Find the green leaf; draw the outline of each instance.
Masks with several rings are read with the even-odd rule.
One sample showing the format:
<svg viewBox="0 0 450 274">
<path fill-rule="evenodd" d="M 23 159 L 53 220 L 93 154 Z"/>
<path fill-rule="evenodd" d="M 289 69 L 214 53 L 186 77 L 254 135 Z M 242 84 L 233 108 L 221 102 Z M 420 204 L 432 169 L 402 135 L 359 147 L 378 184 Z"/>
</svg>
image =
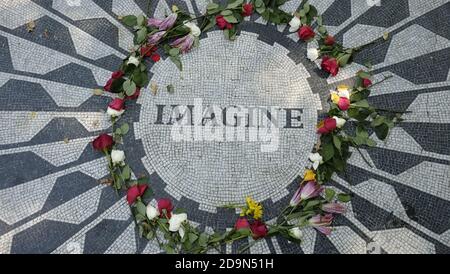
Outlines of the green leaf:
<svg viewBox="0 0 450 274">
<path fill-rule="evenodd" d="M 133 26 L 137 25 L 137 17 L 133 15 L 129 15 L 127 16 L 126 16 L 122 18 L 122 21 L 126 26 L 131 27 L 135 27 Z"/>
<path fill-rule="evenodd" d="M 219 8 L 219 5 L 216 3 L 209 3 L 207 6 L 207 10 L 210 11 L 214 10 Z"/>
<path fill-rule="evenodd" d="M 170 56 L 178 56 L 180 53 L 180 49 L 178 48 L 171 48 L 168 53 L 169 53 Z"/>
<path fill-rule="evenodd" d="M 199 236 L 193 233 L 189 233 L 188 236 L 189 241 L 191 244 L 195 242 L 199 237 Z"/>
<path fill-rule="evenodd" d="M 132 77 L 133 81 L 134 83 L 135 81 L 136 86 L 142 87 L 147 85 L 149 80 L 148 76 L 146 72 L 142 72 L 139 68 L 135 70 Z"/>
<path fill-rule="evenodd" d="M 334 146 L 330 143 L 326 143 L 322 145 L 321 153 L 320 153 L 323 158 L 324 163 L 325 162 L 333 158 L 334 154 Z"/>
<path fill-rule="evenodd" d="M 325 199 L 329 202 L 331 202 L 333 199 L 336 193 L 333 189 L 329 188 L 326 188 L 325 191 Z"/>
<path fill-rule="evenodd" d="M 341 151 L 341 138 L 340 140 L 339 136 L 335 135 L 333 135 L 333 142 L 334 146 L 339 150 L 337 151 Z"/>
<path fill-rule="evenodd" d="M 244 0 L 235 0 L 235 1 L 229 4 L 228 3 L 227 9 L 233 9 L 238 7 L 243 4 Z"/>
<path fill-rule="evenodd" d="M 306 211 L 313 208 L 314 207 L 322 203 L 321 202 L 320 200 L 311 200 L 313 201 L 308 201 L 304 207 L 304 211 Z"/>
<path fill-rule="evenodd" d="M 147 240 L 151 240 L 155 238 L 155 232 L 152 230 L 151 230 L 147 233 L 146 238 Z"/>
<path fill-rule="evenodd" d="M 139 44 L 145 41 L 147 37 L 147 28 L 145 27 L 143 27 L 137 31 L 137 33 L 136 40 L 138 44 Z"/>
<path fill-rule="evenodd" d="M 130 80 L 126 80 L 123 84 L 123 89 L 125 92 L 127 96 L 133 96 L 136 90 L 136 84 L 132 81 L 129 79 Z"/>
<path fill-rule="evenodd" d="M 370 107 L 368 101 L 366 100 L 363 100 L 350 104 L 354 107 L 364 108 L 368 108 Z"/>
<path fill-rule="evenodd" d="M 178 56 L 170 56 L 170 60 L 175 64 L 180 71 L 184 70 L 183 69 L 182 63 L 180 57 Z"/>
<path fill-rule="evenodd" d="M 385 140 L 387 138 L 389 131 L 389 126 L 385 123 L 382 124 L 374 128 L 376 135 L 380 140 Z"/>
<path fill-rule="evenodd" d="M 205 233 L 201 233 L 199 237 L 198 244 L 202 247 L 206 247 L 207 245 L 208 239 L 208 235 Z"/>
<path fill-rule="evenodd" d="M 340 193 L 342 194 L 338 194 L 337 197 L 338 201 L 345 203 L 349 202 L 351 199 L 351 195 L 347 194 L 346 194 Z"/>
<path fill-rule="evenodd" d="M 151 188 L 147 188 L 147 189 L 141 198 L 146 201 L 151 201 L 149 200 L 153 199 L 154 193 L 152 189 Z"/>
<path fill-rule="evenodd" d="M 129 165 L 124 165 L 126 166 L 122 169 L 122 173 L 121 175 L 122 177 L 125 181 L 130 179 L 131 175 L 131 169 Z"/>
<path fill-rule="evenodd" d="M 137 25 L 142 26 L 146 25 L 145 24 L 145 17 L 143 15 L 139 15 L 137 18 Z"/>
<path fill-rule="evenodd" d="M 345 53 L 342 57 L 338 58 L 339 65 L 342 67 L 346 66 L 349 62 L 351 57 L 352 57 L 352 54 L 350 53 L 346 54 Z"/>
<path fill-rule="evenodd" d="M 380 126 L 381 124 L 385 123 L 385 117 L 380 115 L 379 115 L 371 122 L 371 126 L 374 127 Z"/>
<path fill-rule="evenodd" d="M 357 73 L 358 77 L 365 79 L 367 79 L 371 77 L 370 73 L 369 73 L 365 71 L 360 71 Z"/>
<path fill-rule="evenodd" d="M 123 123 L 125 124 L 122 124 L 120 128 L 121 132 L 121 135 L 126 135 L 129 131 L 129 124 L 127 123 Z"/>
<path fill-rule="evenodd" d="M 137 201 L 136 204 L 136 208 L 138 213 L 142 215 L 146 216 L 146 208 L 145 204 L 140 201 Z"/>
<path fill-rule="evenodd" d="M 224 16 L 224 19 L 229 23 L 235 24 L 239 22 L 238 21 L 236 17 L 232 15 L 226 15 L 228 16 Z"/>
<path fill-rule="evenodd" d="M 226 16 L 232 15 L 234 13 L 230 10 L 223 10 L 221 13 L 221 15 Z"/>
<path fill-rule="evenodd" d="M 255 3 L 255 7 L 259 8 L 260 7 L 264 6 L 264 4 L 263 0 L 256 0 Z"/>
</svg>

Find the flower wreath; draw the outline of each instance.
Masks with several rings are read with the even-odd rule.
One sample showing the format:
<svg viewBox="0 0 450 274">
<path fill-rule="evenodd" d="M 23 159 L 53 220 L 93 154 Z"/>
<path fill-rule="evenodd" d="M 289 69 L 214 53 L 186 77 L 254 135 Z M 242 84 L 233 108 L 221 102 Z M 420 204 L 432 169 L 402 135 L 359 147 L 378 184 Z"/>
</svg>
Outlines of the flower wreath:
<svg viewBox="0 0 450 274">
<path fill-rule="evenodd" d="M 256 241 L 267 237 L 282 236 L 293 242 L 300 243 L 302 239 L 302 229 L 309 226 L 327 235 L 332 232 L 331 225 L 335 214 L 343 214 L 346 209 L 343 203 L 350 201 L 351 195 L 342 193 L 337 195 L 332 188 L 324 188 L 323 183 L 329 182 L 334 172 L 343 172 L 351 154 L 350 147 L 358 148 L 362 146 L 375 146 L 376 142 L 369 137 L 369 131 L 374 132 L 379 139 L 384 140 L 395 123 L 401 119 L 399 113 L 373 108 L 367 100 L 370 93 L 369 87 L 373 86 L 370 72 L 362 71 L 357 73 L 353 87 L 341 85 L 330 93 L 330 108 L 325 119 L 318 124 L 317 129 L 320 138 L 309 158 L 312 167 L 306 170 L 297 190 L 289 203 L 274 222 L 268 223 L 263 222 L 263 206 L 248 196 L 244 205 L 226 205 L 227 208 L 239 209 L 241 213 L 232 230 L 222 233 L 218 232 L 210 233 L 200 231 L 189 223 L 187 214 L 181 209 L 175 210 L 170 199 L 158 199 L 156 208 L 149 203 L 153 198 L 153 192 L 149 186 L 148 178 L 132 179 L 132 169 L 126 164 L 124 151 L 117 149 L 123 137 L 130 130 L 127 123 L 117 126 L 117 122 L 124 113 L 126 102 L 138 98 L 142 88 L 149 84 L 146 61 L 157 62 L 161 59 L 157 49 L 162 49 L 181 71 L 182 69 L 181 55 L 187 53 L 198 44 L 200 34 L 216 26 L 223 31 L 226 38 L 236 40 L 239 23 L 255 12 L 271 23 L 278 24 L 289 24 L 291 33 L 297 32 L 300 39 L 306 42 L 317 41 L 319 48 L 307 50 L 307 56 L 312 62 L 322 57 L 321 68 L 333 76 L 338 74 L 339 68 L 351 63 L 353 55 L 362 48 L 345 48 L 329 35 L 316 8 L 304 0 L 297 11 L 292 16 L 279 8 L 289 0 L 229 0 L 225 7 L 215 3 L 208 4 L 205 14 L 195 18 L 173 6 L 172 13 L 163 19 L 149 18 L 131 15 L 120 18 L 125 25 L 133 29 L 135 33 L 134 46 L 130 55 L 124 61 L 119 70 L 113 73 L 104 90 L 118 95 L 108 106 L 107 113 L 112 119 L 112 134 L 102 134 L 93 141 L 93 148 L 103 152 L 106 156 L 110 173 L 109 183 L 115 190 L 127 190 L 126 198 L 130 207 L 141 236 L 149 240 L 156 239 L 162 249 L 169 253 L 204 253 L 213 248 L 219 251 L 221 245 L 250 237 Z M 250 244 L 240 249 L 240 253 L 249 248 Z M 165 238 L 160 239 L 161 232 Z"/>
</svg>

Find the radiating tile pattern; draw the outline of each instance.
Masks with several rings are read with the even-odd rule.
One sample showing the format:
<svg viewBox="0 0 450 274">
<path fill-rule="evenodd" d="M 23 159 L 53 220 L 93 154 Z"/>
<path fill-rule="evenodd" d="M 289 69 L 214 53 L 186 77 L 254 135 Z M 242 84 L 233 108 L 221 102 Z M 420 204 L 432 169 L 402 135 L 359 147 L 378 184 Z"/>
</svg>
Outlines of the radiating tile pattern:
<svg viewBox="0 0 450 274">
<path fill-rule="evenodd" d="M 216 206 L 228 201 L 242 201 L 248 193 L 264 202 L 267 220 L 272 220 L 289 200 L 316 138 L 312 128 L 325 109 L 328 90 L 343 82 L 347 84 L 368 59 L 374 66 L 375 80 L 381 80 L 385 74 L 394 77 L 374 87 L 370 100 L 377 107 L 409 112 L 385 142 L 377 140 L 377 148 L 360 150 L 365 159 L 355 151 L 345 173 L 336 175 L 329 184 L 338 192 L 350 192 L 353 196 L 346 214 L 335 219 L 335 232 L 328 238 L 312 229 L 304 229 L 304 244 L 298 245 L 277 237 L 251 246 L 250 253 L 450 253 L 450 122 L 449 118 L 450 66 L 450 4 L 448 0 L 423 1 L 417 0 L 380 1 L 348 0 L 311 0 L 322 12 L 331 33 L 347 46 L 358 46 L 389 32 L 390 40 L 367 47 L 355 59 L 355 63 L 331 79 L 305 58 L 306 45 L 284 27 L 269 25 L 255 14 L 243 24 L 240 36 L 235 43 L 226 42 L 219 31 L 202 34 L 201 47 L 183 58 L 186 68 L 181 74 L 166 58 L 151 68 L 150 78 L 159 84 L 158 94 L 154 97 L 147 88 L 138 102 L 129 105 L 125 120 L 132 126 L 124 141 L 127 155 L 136 176 L 148 175 L 157 197 L 171 197 L 177 206 L 186 208 L 193 223 L 208 231 L 225 229 L 232 226 L 236 213 Z M 0 3 L 0 113 L 0 175 L 0 253 L 160 253 L 157 243 L 144 241 L 137 236 L 126 201 L 109 188 L 98 183 L 108 175 L 104 159 L 90 148 L 89 142 L 99 133 L 111 127 L 103 111 L 111 95 L 94 96 L 93 90 L 102 86 L 111 72 L 116 69 L 132 44 L 132 32 L 120 23 L 118 16 L 133 13 L 164 16 L 174 3 L 194 14 L 201 14 L 209 1 L 173 0 L 148 1 L 144 0 L 7 0 Z M 195 99 L 203 99 L 205 105 L 214 104 L 223 107 L 233 105 L 294 107 L 303 108 L 303 129 L 281 132 L 280 150 L 272 155 L 262 153 L 258 143 L 171 142 L 168 127 L 155 125 L 156 104 L 192 105 Z M 291 0 L 283 8 L 288 11 L 296 10 L 301 0 Z M 222 246 L 222 252 L 237 253 L 240 244 Z M 33 20 L 36 24 L 35 30 L 29 34 L 26 24 Z M 175 85 L 175 93 L 167 93 L 165 85 Z"/>
</svg>

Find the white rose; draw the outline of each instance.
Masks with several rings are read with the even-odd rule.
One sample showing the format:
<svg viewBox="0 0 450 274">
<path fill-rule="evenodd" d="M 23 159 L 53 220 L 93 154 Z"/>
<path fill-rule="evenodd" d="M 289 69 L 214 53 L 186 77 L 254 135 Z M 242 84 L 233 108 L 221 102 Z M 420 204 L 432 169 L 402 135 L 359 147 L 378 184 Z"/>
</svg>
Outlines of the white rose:
<svg viewBox="0 0 450 274">
<path fill-rule="evenodd" d="M 182 223 L 186 221 L 187 219 L 187 215 L 186 213 L 183 213 L 179 214 L 173 214 L 169 221 L 169 231 L 174 232 L 176 232 L 180 230 Z"/>
<path fill-rule="evenodd" d="M 338 96 L 340 97 L 344 97 L 348 99 L 350 98 L 350 92 L 348 88 L 339 88 L 338 91 Z"/>
<path fill-rule="evenodd" d="M 128 60 L 127 65 L 133 64 L 134 65 L 137 67 L 139 66 L 140 62 L 139 58 L 138 58 L 134 56 L 130 56 Z"/>
<path fill-rule="evenodd" d="M 290 235 L 294 238 L 299 240 L 303 237 L 303 233 L 299 227 L 294 227 L 289 230 Z"/>
<path fill-rule="evenodd" d="M 289 23 L 290 27 L 289 32 L 293 32 L 297 31 L 300 27 L 301 25 L 301 21 L 298 17 L 294 16 Z"/>
<path fill-rule="evenodd" d="M 189 28 L 192 35 L 196 37 L 200 36 L 201 34 L 201 29 L 193 22 L 186 22 L 184 25 Z"/>
<path fill-rule="evenodd" d="M 119 111 L 114 109 L 110 107 L 108 107 L 107 110 L 107 114 L 112 117 L 118 117 L 122 115 L 125 111 L 124 109 Z"/>
<path fill-rule="evenodd" d="M 318 153 L 311 153 L 309 156 L 310 161 L 314 162 L 313 163 L 313 167 L 315 171 L 322 162 L 323 164 L 323 157 Z"/>
<path fill-rule="evenodd" d="M 318 59 L 319 57 L 319 50 L 315 48 L 311 48 L 307 50 L 307 58 L 312 61 L 314 61 Z"/>
<path fill-rule="evenodd" d="M 111 155 L 111 159 L 114 165 L 119 164 L 123 164 L 123 163 L 125 159 L 125 155 L 124 151 L 118 150 L 112 150 Z"/>
<path fill-rule="evenodd" d="M 345 119 L 337 117 L 338 116 L 335 116 L 332 118 L 336 120 L 336 126 L 337 128 L 341 128 L 345 125 L 346 121 Z"/>
<path fill-rule="evenodd" d="M 159 216 L 160 214 L 157 209 L 149 204 L 147 207 L 146 212 L 146 216 L 147 214 L 148 219 L 152 220 Z"/>
</svg>

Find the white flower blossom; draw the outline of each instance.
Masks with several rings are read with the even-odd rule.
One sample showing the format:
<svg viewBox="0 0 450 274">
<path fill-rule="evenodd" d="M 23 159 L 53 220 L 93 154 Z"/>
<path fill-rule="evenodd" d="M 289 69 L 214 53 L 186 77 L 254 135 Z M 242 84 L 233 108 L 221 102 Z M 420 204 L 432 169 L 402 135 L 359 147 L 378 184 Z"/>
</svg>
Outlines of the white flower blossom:
<svg viewBox="0 0 450 274">
<path fill-rule="evenodd" d="M 294 32 L 298 30 L 300 28 L 301 24 L 301 20 L 296 16 L 294 16 L 289 23 L 290 27 L 289 32 Z"/>
<path fill-rule="evenodd" d="M 201 35 L 201 29 L 193 22 L 185 22 L 184 25 L 185 26 L 189 28 L 190 30 L 190 32 L 193 36 L 198 37 Z"/>
<path fill-rule="evenodd" d="M 187 219 L 187 215 L 186 213 L 182 213 L 180 214 L 172 214 L 172 216 L 169 221 L 169 231 L 174 232 L 176 232 L 180 230 L 182 223 L 186 221 Z"/>
<path fill-rule="evenodd" d="M 107 114 L 112 117 L 118 117 L 122 115 L 125 111 L 124 109 L 123 109 L 119 111 L 114 109 L 110 107 L 108 107 L 107 110 Z"/>
<path fill-rule="evenodd" d="M 149 220 L 153 220 L 154 219 L 160 215 L 159 211 L 154 207 L 149 204 L 147 207 L 146 212 L 146 214 Z"/>
<path fill-rule="evenodd" d="M 321 155 L 318 153 L 311 153 L 309 156 L 309 160 L 313 162 L 313 166 L 314 170 L 317 170 L 318 166 L 322 163 L 323 163 L 323 159 Z"/>
<path fill-rule="evenodd" d="M 139 58 L 138 58 L 134 56 L 130 56 L 128 60 L 127 65 L 133 64 L 134 65 L 137 67 L 139 66 L 140 62 Z"/>
<path fill-rule="evenodd" d="M 346 121 L 345 119 L 337 117 L 338 116 L 335 116 L 332 118 L 336 120 L 336 126 L 337 128 L 341 128 L 345 125 Z"/>
<path fill-rule="evenodd" d="M 112 150 L 111 153 L 111 159 L 113 164 L 116 165 L 124 165 L 125 155 L 124 151 L 118 150 Z"/>
<path fill-rule="evenodd" d="M 303 237 L 303 233 L 299 227 L 294 227 L 289 230 L 290 235 L 294 238 L 299 240 Z"/>
<path fill-rule="evenodd" d="M 307 50 L 307 58 L 312 61 L 314 61 L 318 59 L 319 57 L 319 50 L 315 48 L 311 48 Z"/>
</svg>

